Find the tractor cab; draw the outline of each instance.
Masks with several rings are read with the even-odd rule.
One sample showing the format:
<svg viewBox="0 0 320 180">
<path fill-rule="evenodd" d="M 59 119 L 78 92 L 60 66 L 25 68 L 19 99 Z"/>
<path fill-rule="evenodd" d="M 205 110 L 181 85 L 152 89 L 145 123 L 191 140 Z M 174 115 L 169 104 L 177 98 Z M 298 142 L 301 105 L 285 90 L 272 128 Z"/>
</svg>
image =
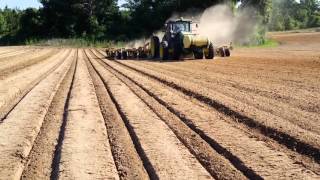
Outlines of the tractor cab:
<svg viewBox="0 0 320 180">
<path fill-rule="evenodd" d="M 173 21 L 173 20 L 168 21 L 166 25 L 166 32 L 169 32 L 173 34 L 176 34 L 180 32 L 187 32 L 191 33 L 192 32 L 191 25 L 192 21 L 190 20 L 185 20 L 181 18 L 181 19 Z"/>
</svg>

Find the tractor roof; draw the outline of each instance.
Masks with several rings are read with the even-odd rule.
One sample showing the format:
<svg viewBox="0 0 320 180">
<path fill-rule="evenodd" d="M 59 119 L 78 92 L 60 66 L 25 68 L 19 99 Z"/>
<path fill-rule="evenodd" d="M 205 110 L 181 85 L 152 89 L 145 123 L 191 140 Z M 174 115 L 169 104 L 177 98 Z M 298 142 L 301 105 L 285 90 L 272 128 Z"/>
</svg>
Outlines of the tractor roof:
<svg viewBox="0 0 320 180">
<path fill-rule="evenodd" d="M 190 19 L 185 19 L 181 17 L 181 18 L 175 20 L 171 20 L 167 21 L 167 23 L 171 23 L 182 22 L 190 22 L 191 24 L 192 20 Z"/>
</svg>

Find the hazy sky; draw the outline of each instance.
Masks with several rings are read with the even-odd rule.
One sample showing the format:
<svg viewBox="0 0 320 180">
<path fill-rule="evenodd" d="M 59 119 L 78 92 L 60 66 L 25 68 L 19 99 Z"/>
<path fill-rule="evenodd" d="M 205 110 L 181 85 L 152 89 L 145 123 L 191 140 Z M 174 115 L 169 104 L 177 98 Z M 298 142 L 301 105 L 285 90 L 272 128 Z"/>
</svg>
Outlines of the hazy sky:
<svg viewBox="0 0 320 180">
<path fill-rule="evenodd" d="M 36 8 L 42 5 L 37 1 L 39 0 L 0 0 L 0 8 L 2 9 L 6 6 L 8 6 L 10 8 L 16 8 L 16 7 L 20 9 L 25 9 L 29 7 L 36 7 Z M 124 3 L 126 1 L 124 0 L 119 0 L 119 3 L 120 5 Z"/>
<path fill-rule="evenodd" d="M 37 1 L 39 0 L 0 0 L 0 8 L 3 9 L 6 5 L 10 8 L 16 8 L 16 7 L 20 9 L 24 9 L 30 7 L 36 7 L 36 8 L 42 5 Z"/>
<path fill-rule="evenodd" d="M 126 2 L 124 1 L 126 0 L 118 0 L 118 4 L 121 5 Z"/>
</svg>

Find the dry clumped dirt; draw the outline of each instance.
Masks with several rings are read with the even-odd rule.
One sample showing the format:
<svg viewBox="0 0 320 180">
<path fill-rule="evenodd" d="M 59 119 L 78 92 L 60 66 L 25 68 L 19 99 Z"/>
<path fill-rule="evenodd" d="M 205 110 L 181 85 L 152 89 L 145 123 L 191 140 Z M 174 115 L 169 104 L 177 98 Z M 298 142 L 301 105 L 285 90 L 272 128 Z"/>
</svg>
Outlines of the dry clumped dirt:
<svg viewBox="0 0 320 180">
<path fill-rule="evenodd" d="M 320 179 L 320 33 L 314 32 L 289 33 L 269 33 L 270 37 L 279 42 L 279 46 L 272 48 L 236 48 L 229 59 L 217 57 L 213 60 L 193 60 L 169 62 L 162 62 L 147 60 L 133 60 L 119 61 L 106 59 L 103 49 L 48 48 L 42 47 L 0 47 L 0 179 L 157 179 Z"/>
</svg>

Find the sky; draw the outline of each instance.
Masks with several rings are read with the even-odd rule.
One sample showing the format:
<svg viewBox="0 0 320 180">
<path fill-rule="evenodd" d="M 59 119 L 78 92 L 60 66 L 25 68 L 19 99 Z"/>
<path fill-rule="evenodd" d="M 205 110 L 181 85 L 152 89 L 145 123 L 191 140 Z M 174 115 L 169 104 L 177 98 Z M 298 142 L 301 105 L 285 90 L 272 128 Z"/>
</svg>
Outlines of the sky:
<svg viewBox="0 0 320 180">
<path fill-rule="evenodd" d="M 16 8 L 16 7 L 20 9 L 25 9 L 29 7 L 33 7 L 37 8 L 41 6 L 41 4 L 37 1 L 39 0 L 0 0 L 0 8 L 2 9 L 6 6 L 8 6 L 10 8 Z M 119 0 L 118 4 L 121 5 L 126 1 L 124 0 Z"/>
<path fill-rule="evenodd" d="M 125 0 L 118 0 L 118 5 L 121 5 L 125 3 Z"/>
<path fill-rule="evenodd" d="M 0 8 L 2 9 L 6 6 L 8 6 L 10 8 L 14 8 L 25 9 L 29 7 L 33 7 L 37 8 L 41 6 L 41 4 L 37 1 L 39 0 L 0 0 Z"/>
</svg>

